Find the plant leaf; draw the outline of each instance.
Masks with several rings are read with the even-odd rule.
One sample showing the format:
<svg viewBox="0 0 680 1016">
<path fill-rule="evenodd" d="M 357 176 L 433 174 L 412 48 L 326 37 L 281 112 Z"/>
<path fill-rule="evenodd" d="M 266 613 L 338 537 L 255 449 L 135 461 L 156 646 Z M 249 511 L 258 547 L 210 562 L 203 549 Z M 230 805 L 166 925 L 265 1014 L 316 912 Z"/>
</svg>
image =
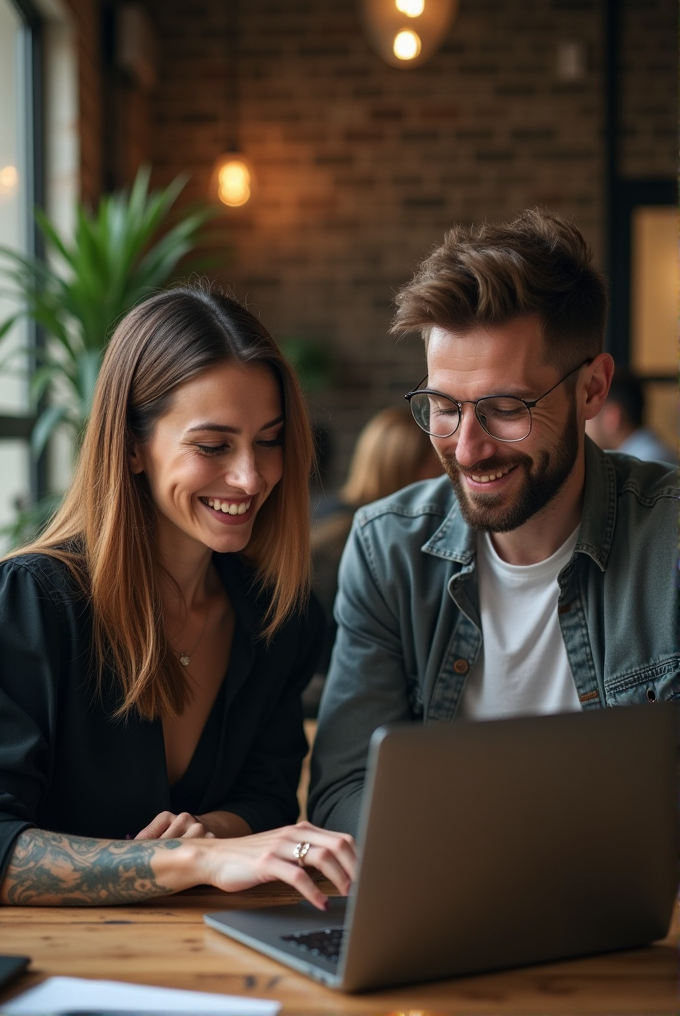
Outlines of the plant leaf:
<svg viewBox="0 0 680 1016">
<path fill-rule="evenodd" d="M 176 211 L 174 206 L 189 177 L 180 175 L 164 188 L 150 191 L 151 168 L 144 165 L 138 172 L 130 189 L 104 196 L 93 213 L 82 205 L 77 206 L 73 236 L 66 238 L 40 209 L 35 209 L 36 221 L 55 260 L 48 263 L 0 245 L 0 290 L 20 303 L 0 324 L 0 343 L 21 316 L 33 319 L 43 329 L 47 339 L 46 349 L 34 352 L 31 389 L 36 400 L 49 389 L 53 403 L 39 416 L 32 434 L 32 445 L 38 454 L 59 424 L 67 423 L 78 432 L 90 412 L 92 395 L 102 356 L 114 326 L 135 303 L 168 283 L 181 261 L 186 272 L 189 268 L 187 258 L 204 241 L 204 225 L 217 214 L 212 207 L 194 205 Z"/>
<path fill-rule="evenodd" d="M 13 522 L 0 529 L 0 535 L 8 540 L 10 547 L 15 548 L 24 545 L 35 539 L 46 526 L 57 509 L 62 499 L 62 494 L 49 493 L 36 503 L 20 510 Z"/>
<path fill-rule="evenodd" d="M 31 436 L 31 445 L 33 453 L 37 459 L 42 454 L 47 442 L 52 435 L 57 426 L 67 417 L 69 410 L 68 406 L 62 405 L 50 406 L 38 417 Z"/>
</svg>

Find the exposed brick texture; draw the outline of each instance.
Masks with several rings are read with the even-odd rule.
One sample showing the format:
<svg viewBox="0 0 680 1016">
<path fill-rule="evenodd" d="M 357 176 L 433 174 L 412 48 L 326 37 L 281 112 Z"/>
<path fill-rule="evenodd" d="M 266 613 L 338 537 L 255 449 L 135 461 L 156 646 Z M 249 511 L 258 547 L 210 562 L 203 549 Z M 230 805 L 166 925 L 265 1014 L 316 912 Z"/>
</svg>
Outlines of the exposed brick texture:
<svg viewBox="0 0 680 1016">
<path fill-rule="evenodd" d="M 667 0 L 624 0 L 621 30 L 621 56 L 622 66 L 620 167 L 625 177 L 675 177 L 677 170 L 677 126 L 678 9 Z"/>
<path fill-rule="evenodd" d="M 79 105 L 80 175 L 80 186 L 82 199 L 89 204 L 95 204 L 101 192 L 103 184 L 103 115 L 102 92 L 101 25 L 100 19 L 101 5 L 98 0 L 64 0 L 65 7 L 69 10 L 76 27 L 78 66 Z"/>
<path fill-rule="evenodd" d="M 205 196 L 213 160 L 236 135 L 256 168 L 259 189 L 252 206 L 223 216 L 234 254 L 220 277 L 256 310 L 278 338 L 298 334 L 330 344 L 338 364 L 334 386 L 311 397 L 315 416 L 333 430 L 337 455 L 334 479 L 342 475 L 360 425 L 378 408 L 395 401 L 424 374 L 422 348 L 416 336 L 398 341 L 388 335 L 392 294 L 452 222 L 505 218 L 526 205 L 545 205 L 575 219 L 593 246 L 599 263 L 603 255 L 603 2 L 595 0 L 464 0 L 441 51 L 427 64 L 413 71 L 390 68 L 372 52 L 362 32 L 354 0 L 241 0 L 239 17 L 231 0 L 146 0 L 159 46 L 160 85 L 150 100 L 147 151 L 160 184 L 184 170 L 192 172 L 186 200 Z M 623 110 L 622 169 L 629 176 L 672 175 L 675 163 L 675 6 L 671 0 L 622 0 Z M 557 48 L 562 42 L 577 42 L 585 48 L 586 72 L 576 83 L 557 79 Z M 135 152 L 141 154 L 143 141 L 136 132 Z"/>
</svg>

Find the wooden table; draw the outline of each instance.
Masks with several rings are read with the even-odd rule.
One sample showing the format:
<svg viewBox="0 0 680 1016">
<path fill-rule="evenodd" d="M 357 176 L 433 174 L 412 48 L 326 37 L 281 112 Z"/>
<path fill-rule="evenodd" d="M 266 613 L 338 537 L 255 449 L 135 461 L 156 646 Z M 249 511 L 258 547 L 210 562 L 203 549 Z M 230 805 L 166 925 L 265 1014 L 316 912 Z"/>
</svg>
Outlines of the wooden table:
<svg viewBox="0 0 680 1016">
<path fill-rule="evenodd" d="M 0 1002 L 53 974 L 114 979 L 157 985 L 276 999 L 282 1001 L 284 1014 L 306 1016 L 329 1014 L 402 1014 L 406 1016 L 439 1016 L 459 1014 L 645 1014 L 676 1016 L 680 1010 L 678 983 L 678 946 L 680 938 L 680 905 L 677 909 L 670 937 L 646 949 L 356 996 L 335 993 L 204 926 L 201 915 L 231 906 L 252 907 L 292 901 L 297 897 L 285 886 L 276 884 L 228 896 L 212 889 L 198 889 L 133 907 L 99 908 L 0 908 L 0 952 L 29 955 L 34 959 L 30 972 L 0 995 Z"/>
</svg>

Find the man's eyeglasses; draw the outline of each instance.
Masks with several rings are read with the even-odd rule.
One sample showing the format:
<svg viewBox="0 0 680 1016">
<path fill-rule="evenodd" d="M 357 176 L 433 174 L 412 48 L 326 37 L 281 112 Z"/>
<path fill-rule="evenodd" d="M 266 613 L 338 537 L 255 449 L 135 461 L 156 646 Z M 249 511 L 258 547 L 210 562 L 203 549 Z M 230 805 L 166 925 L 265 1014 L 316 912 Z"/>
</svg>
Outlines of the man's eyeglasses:
<svg viewBox="0 0 680 1016">
<path fill-rule="evenodd" d="M 544 398 L 585 365 L 593 361 L 590 357 L 573 369 L 541 396 L 534 400 L 526 400 L 510 395 L 487 396 L 477 400 L 466 400 L 459 402 L 444 393 L 422 386 L 427 380 L 426 376 L 416 390 L 409 392 L 405 397 L 409 402 L 412 414 L 419 427 L 429 435 L 439 438 L 451 437 L 459 427 L 463 405 L 470 404 L 474 406 L 477 419 L 485 432 L 496 440 L 509 443 L 522 441 L 528 437 L 532 428 L 532 409 Z"/>
</svg>

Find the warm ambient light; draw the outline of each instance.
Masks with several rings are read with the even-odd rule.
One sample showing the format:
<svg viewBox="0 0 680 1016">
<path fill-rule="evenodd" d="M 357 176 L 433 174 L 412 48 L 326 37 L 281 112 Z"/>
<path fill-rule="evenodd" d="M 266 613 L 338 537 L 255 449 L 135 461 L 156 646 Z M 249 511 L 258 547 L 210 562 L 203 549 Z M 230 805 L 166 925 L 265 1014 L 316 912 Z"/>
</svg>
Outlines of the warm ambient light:
<svg viewBox="0 0 680 1016">
<path fill-rule="evenodd" d="M 389 65 L 409 73 L 425 64 L 438 51 L 449 31 L 459 4 L 459 0 L 358 0 L 361 19 L 368 39 L 377 54 Z"/>
<path fill-rule="evenodd" d="M 395 0 L 395 6 L 400 13 L 412 18 L 419 17 L 423 12 L 425 4 L 423 0 Z"/>
<path fill-rule="evenodd" d="M 251 196 L 251 173 L 245 163 L 238 159 L 231 159 L 221 165 L 217 172 L 218 183 L 217 190 L 217 196 L 222 203 L 231 207 L 238 207 L 247 203 Z"/>
<path fill-rule="evenodd" d="M 403 30 L 395 37 L 393 47 L 394 54 L 398 59 L 406 61 L 414 59 L 419 55 L 421 48 L 421 42 L 418 34 L 410 30 Z"/>
<path fill-rule="evenodd" d="M 18 172 L 15 166 L 7 165 L 0 169 L 0 195 L 4 195 L 11 194 L 15 188 L 18 182 Z"/>
</svg>

